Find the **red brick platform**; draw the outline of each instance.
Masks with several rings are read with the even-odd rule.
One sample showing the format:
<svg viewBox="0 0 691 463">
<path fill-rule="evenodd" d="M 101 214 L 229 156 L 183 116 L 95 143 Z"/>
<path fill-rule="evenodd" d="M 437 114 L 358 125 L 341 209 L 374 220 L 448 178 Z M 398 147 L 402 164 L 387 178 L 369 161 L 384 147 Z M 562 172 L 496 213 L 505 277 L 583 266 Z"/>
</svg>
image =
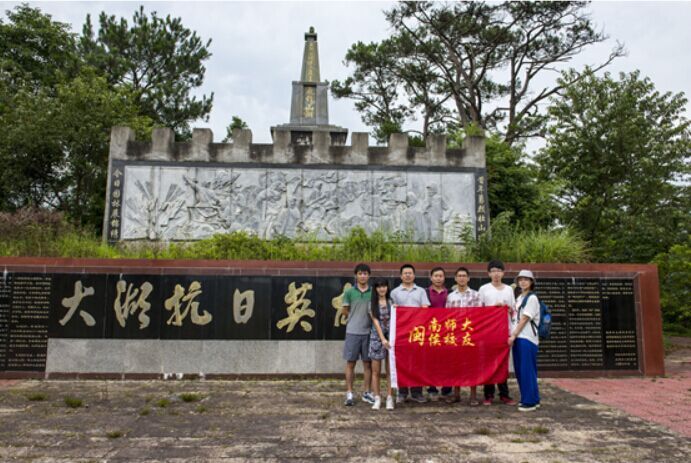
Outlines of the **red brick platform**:
<svg viewBox="0 0 691 463">
<path fill-rule="evenodd" d="M 667 376 L 654 378 L 588 379 L 554 379 L 548 380 L 551 384 L 596 402 L 618 408 L 626 413 L 664 426 L 686 437 L 691 437 L 691 338 L 672 338 L 672 350 L 665 359 Z"/>
</svg>

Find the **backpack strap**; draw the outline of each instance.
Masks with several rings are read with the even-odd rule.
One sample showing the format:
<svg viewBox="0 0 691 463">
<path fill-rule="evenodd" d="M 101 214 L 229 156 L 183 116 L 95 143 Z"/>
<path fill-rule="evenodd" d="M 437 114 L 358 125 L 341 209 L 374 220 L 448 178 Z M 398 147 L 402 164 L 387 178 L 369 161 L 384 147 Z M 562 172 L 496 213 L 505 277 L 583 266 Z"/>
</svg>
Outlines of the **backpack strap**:
<svg viewBox="0 0 691 463">
<path fill-rule="evenodd" d="M 525 307 L 527 303 L 530 296 L 532 295 L 536 297 L 537 299 L 537 295 L 533 292 L 529 292 L 527 296 L 524 298 L 518 311 L 518 318 L 520 321 L 521 312 Z M 536 337 L 538 333 L 537 330 L 537 326 L 533 320 L 531 318 L 530 323 L 534 334 Z"/>
</svg>

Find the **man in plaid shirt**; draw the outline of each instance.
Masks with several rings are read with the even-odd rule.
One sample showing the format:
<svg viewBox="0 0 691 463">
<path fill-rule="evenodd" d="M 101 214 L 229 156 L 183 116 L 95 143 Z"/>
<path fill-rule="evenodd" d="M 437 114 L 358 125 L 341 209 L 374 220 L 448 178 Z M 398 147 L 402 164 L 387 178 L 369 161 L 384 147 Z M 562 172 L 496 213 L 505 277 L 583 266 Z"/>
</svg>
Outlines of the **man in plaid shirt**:
<svg viewBox="0 0 691 463">
<path fill-rule="evenodd" d="M 455 290 L 448 295 L 446 304 L 446 308 L 478 307 L 482 305 L 479 296 L 478 292 L 468 287 L 469 277 L 469 272 L 467 268 L 463 267 L 459 267 L 455 273 L 455 279 L 457 286 Z M 475 385 L 470 388 L 470 396 L 469 405 L 474 406 L 480 405 L 477 399 L 477 389 Z M 454 393 L 453 402 L 460 402 L 460 387 L 454 387 Z"/>
</svg>

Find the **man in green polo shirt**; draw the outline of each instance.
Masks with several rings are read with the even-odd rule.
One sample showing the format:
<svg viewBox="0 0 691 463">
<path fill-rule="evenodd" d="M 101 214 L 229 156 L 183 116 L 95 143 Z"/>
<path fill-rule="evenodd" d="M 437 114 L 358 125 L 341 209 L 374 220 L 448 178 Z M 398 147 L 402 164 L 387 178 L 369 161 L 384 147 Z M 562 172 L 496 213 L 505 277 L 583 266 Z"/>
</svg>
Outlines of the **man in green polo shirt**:
<svg viewBox="0 0 691 463">
<path fill-rule="evenodd" d="M 371 289 L 368 283 L 371 272 L 370 267 L 362 263 L 355 266 L 356 285 L 346 291 L 343 300 L 343 310 L 347 315 L 346 331 L 344 349 L 344 358 L 346 362 L 345 376 L 347 389 L 345 405 L 350 406 L 354 405 L 353 392 L 354 372 L 357 360 L 362 359 L 364 370 L 364 380 L 362 400 L 370 404 L 374 404 L 374 398 L 370 392 L 371 382 L 371 361 L 368 355 L 371 321 L 368 310 L 371 305 Z"/>
</svg>

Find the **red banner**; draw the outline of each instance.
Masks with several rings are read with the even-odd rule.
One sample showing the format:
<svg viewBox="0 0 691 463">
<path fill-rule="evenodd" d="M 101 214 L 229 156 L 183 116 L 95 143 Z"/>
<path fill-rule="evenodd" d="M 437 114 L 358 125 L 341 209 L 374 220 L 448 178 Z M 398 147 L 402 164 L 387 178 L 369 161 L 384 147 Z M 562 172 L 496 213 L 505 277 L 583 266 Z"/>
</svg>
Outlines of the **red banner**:
<svg viewBox="0 0 691 463">
<path fill-rule="evenodd" d="M 390 337 L 393 342 L 390 354 L 393 387 L 430 386 L 470 386 L 501 383 L 508 378 L 509 339 L 507 307 L 427 308 L 395 307 L 392 312 Z"/>
</svg>

